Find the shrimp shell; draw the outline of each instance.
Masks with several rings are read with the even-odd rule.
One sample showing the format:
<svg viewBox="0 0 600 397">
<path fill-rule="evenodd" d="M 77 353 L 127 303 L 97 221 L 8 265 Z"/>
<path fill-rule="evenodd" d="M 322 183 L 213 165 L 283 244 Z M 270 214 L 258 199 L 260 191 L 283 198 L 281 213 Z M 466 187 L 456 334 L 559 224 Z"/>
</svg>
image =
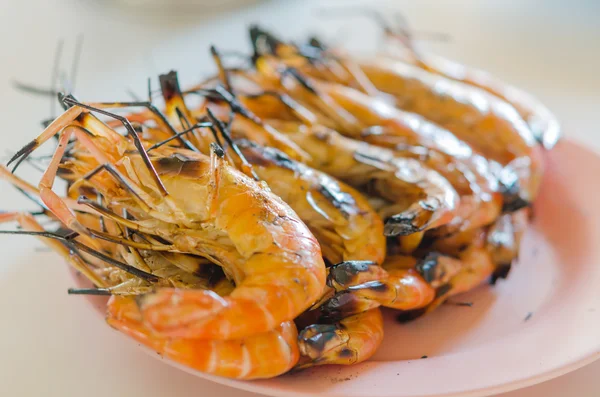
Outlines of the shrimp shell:
<svg viewBox="0 0 600 397">
<path fill-rule="evenodd" d="M 150 329 L 144 325 L 141 314 L 133 298 L 113 297 L 109 300 L 107 319 L 108 324 L 119 331 L 129 336 L 160 354 L 190 368 L 214 375 L 247 380 L 269 378 L 280 375 L 288 371 L 297 363 L 299 355 L 296 326 L 291 322 L 283 323 L 270 331 L 249 336 L 245 338 L 222 341 L 216 340 L 169 338 L 155 336 Z"/>
<path fill-rule="evenodd" d="M 485 71 L 466 66 L 457 62 L 443 58 L 439 55 L 418 51 L 418 60 L 413 57 L 401 57 L 402 61 L 412 63 L 430 72 L 480 88 L 510 103 L 519 113 L 528 124 L 533 134 L 546 150 L 550 150 L 559 141 L 561 134 L 561 128 L 559 122 L 548 108 L 532 95 L 514 86 L 505 83 Z"/>
<path fill-rule="evenodd" d="M 356 364 L 366 360 L 372 356 L 380 345 L 383 339 L 383 321 L 380 309 L 376 308 L 346 318 L 335 324 L 320 324 L 309 326 L 300 332 L 298 341 L 301 358 L 296 368 L 300 369 L 312 366 L 329 364 L 348 365 Z"/>
</svg>

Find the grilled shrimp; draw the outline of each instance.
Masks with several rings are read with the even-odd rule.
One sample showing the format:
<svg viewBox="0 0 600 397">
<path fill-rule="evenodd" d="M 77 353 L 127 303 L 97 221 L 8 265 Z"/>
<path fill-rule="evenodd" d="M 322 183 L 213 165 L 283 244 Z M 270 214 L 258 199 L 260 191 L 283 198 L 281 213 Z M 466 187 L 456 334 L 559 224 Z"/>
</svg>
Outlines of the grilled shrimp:
<svg viewBox="0 0 600 397">
<path fill-rule="evenodd" d="M 330 267 L 327 279 L 327 284 L 335 294 L 326 295 L 324 300 L 318 303 L 309 311 L 305 313 L 296 320 L 299 329 L 311 324 L 330 324 L 352 315 L 370 310 L 379 306 L 383 306 L 395 309 L 410 310 L 421 308 L 430 303 L 435 298 L 435 283 L 425 281 L 424 276 L 432 280 L 432 274 L 419 274 L 419 262 L 413 257 L 402 257 L 402 262 L 411 266 L 398 266 L 399 257 L 392 257 L 384 263 L 383 268 L 372 262 L 358 261 L 343 262 Z M 440 265 L 440 269 L 450 270 L 452 266 Z"/>
<path fill-rule="evenodd" d="M 156 336 L 153 332 L 144 322 L 142 314 L 134 299 L 123 297 L 113 297 L 109 300 L 107 322 L 114 328 L 156 351 L 166 357 L 186 366 L 206 373 L 230 378 L 245 379 L 253 379 L 270 378 L 284 373 L 291 369 L 298 361 L 299 353 L 296 328 L 293 322 L 286 322 L 269 331 L 248 336 L 242 339 L 218 340 L 168 338 Z"/>
<path fill-rule="evenodd" d="M 560 138 L 561 130 L 559 122 L 548 108 L 532 95 L 514 86 L 504 83 L 485 71 L 472 68 L 462 64 L 444 58 L 440 56 L 419 50 L 418 52 L 411 52 L 411 56 L 404 56 L 395 52 L 391 56 L 395 58 L 399 56 L 402 61 L 411 63 L 428 71 L 484 90 L 504 100 L 512 105 L 526 122 L 537 140 L 547 149 L 551 149 Z"/>
<path fill-rule="evenodd" d="M 139 295 L 144 290 L 150 290 L 176 282 L 181 288 L 195 288 L 210 289 L 222 296 L 226 296 L 233 291 L 233 287 L 223 274 L 215 278 L 215 274 L 200 274 L 196 263 L 184 263 L 193 259 L 204 260 L 199 258 L 177 254 L 176 261 L 161 264 L 153 255 L 160 255 L 169 253 L 144 250 L 139 251 L 145 258 L 143 262 L 156 279 L 149 283 L 144 279 L 128 273 L 108 263 L 94 263 L 91 269 L 89 258 L 83 261 L 82 253 L 77 247 L 69 246 L 69 240 L 55 241 L 60 236 L 50 232 L 46 232 L 31 214 L 16 213 L 3 215 L 1 221 L 17 220 L 24 231 L 14 232 L 23 234 L 34 233 L 53 249 L 67 259 L 74 268 L 80 271 L 99 288 L 89 289 L 70 289 L 69 293 L 76 294 L 113 295 L 107 303 L 107 321 L 109 325 L 162 355 L 191 368 L 215 375 L 240 379 L 270 378 L 286 372 L 295 365 L 299 358 L 297 331 L 293 322 L 286 322 L 267 332 L 253 335 L 237 340 L 217 340 L 166 338 L 155 335 L 150 328 L 144 324 L 140 310 L 133 296 L 118 296 L 122 295 Z M 121 256 L 114 250 L 115 244 L 104 241 L 102 245 L 102 252 L 111 254 L 109 258 L 115 262 L 123 258 L 134 266 L 136 261 L 126 256 Z M 86 214 L 85 218 L 78 218 L 90 226 L 102 219 L 100 215 Z M 104 219 L 107 229 L 111 229 L 109 219 Z M 216 270 L 221 268 L 213 264 L 205 264 Z M 219 284 L 229 284 L 231 288 L 221 288 Z M 270 356 L 268 362 L 264 360 L 265 355 Z M 189 272 L 182 269 L 187 268 Z"/>
<path fill-rule="evenodd" d="M 318 242 L 290 207 L 263 187 L 226 164 L 221 149 L 214 146 L 210 157 L 189 151 L 164 147 L 156 148 L 150 158 L 134 128 L 126 119 L 91 105 L 82 104 L 71 97 L 64 97 L 64 103 L 72 107 L 56 120 L 35 140 L 15 156 L 16 160 L 61 131 L 59 146 L 41 182 L 40 196 L 52 213 L 66 226 L 80 234 L 108 238 L 105 233 L 87 228 L 80 224 L 66 202 L 50 190 L 71 134 L 77 137 L 76 145 L 69 153 L 68 173 L 82 184 L 93 187 L 112 207 L 126 210 L 133 219 L 126 219 L 107 208 L 86 202 L 107 217 L 132 230 L 158 237 L 160 241 L 154 244 L 136 244 L 170 252 L 183 252 L 204 257 L 221 266 L 237 288 L 225 298 L 211 291 L 170 289 L 165 288 L 140 296 L 136 301 L 140 308 L 144 324 L 159 336 L 207 339 L 239 339 L 257 333 L 270 331 L 276 326 L 297 316 L 318 299 L 325 285 L 325 268 Z M 120 119 L 133 140 L 133 144 L 97 119 L 90 110 Z"/>
</svg>

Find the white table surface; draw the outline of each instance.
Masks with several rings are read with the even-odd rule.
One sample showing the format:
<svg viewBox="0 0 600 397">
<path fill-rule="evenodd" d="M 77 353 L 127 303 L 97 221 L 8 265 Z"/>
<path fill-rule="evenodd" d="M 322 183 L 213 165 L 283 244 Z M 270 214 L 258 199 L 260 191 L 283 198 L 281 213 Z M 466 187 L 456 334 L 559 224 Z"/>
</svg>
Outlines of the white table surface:
<svg viewBox="0 0 600 397">
<path fill-rule="evenodd" d="M 228 11 L 189 7 L 184 10 L 121 8 L 112 2 L 96 0 L 0 0 L 0 106 L 2 117 L 0 156 L 16 150 L 40 131 L 39 122 L 50 115 L 49 100 L 17 93 L 12 87 L 11 80 L 17 79 L 43 86 L 49 86 L 54 50 L 59 39 L 65 39 L 63 67 L 69 71 L 76 35 L 83 32 L 85 40 L 76 87 L 77 96 L 86 100 L 127 99 L 124 86 L 143 94 L 147 77 L 175 68 L 179 70 L 182 81 L 190 84 L 210 69 L 206 54 L 210 42 L 227 49 L 246 46 L 245 25 L 258 21 L 293 38 L 307 32 L 324 32 L 342 42 L 364 48 L 377 37 L 373 24 L 359 19 L 328 21 L 314 18 L 314 8 L 325 5 L 344 5 L 355 1 L 278 1 L 264 2 Z M 195 378 L 152 359 L 110 329 L 82 298 L 67 295 L 66 290 L 72 283 L 61 260 L 51 253 L 40 251 L 41 244 L 30 238 L 1 236 L 0 245 L 3 259 L 0 264 L 0 395 L 7 396 L 213 396 L 248 397 L 252 395 Z M 593 0 L 564 1 L 520 0 L 498 0 L 482 2 L 475 0 L 431 1 L 378 1 L 376 6 L 402 8 L 417 29 L 448 33 L 453 40 L 449 43 L 432 45 L 436 50 L 467 63 L 484 68 L 538 95 L 558 114 L 569 137 L 600 150 L 599 116 L 600 112 L 600 2 Z M 506 397 L 591 397 L 600 395 L 600 362 L 543 384 L 502 395 Z M 3 184 L 0 208 L 12 211 L 25 205 L 20 196 Z"/>
</svg>

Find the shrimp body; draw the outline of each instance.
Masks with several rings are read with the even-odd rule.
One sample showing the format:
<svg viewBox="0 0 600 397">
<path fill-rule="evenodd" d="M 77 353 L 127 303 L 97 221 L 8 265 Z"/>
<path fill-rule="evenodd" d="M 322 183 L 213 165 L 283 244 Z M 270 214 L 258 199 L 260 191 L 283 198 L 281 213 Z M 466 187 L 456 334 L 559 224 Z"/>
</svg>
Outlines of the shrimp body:
<svg viewBox="0 0 600 397">
<path fill-rule="evenodd" d="M 542 163 L 541 156 L 534 137 L 526 123 L 512 106 L 499 98 L 483 90 L 430 73 L 413 65 L 383 59 L 376 62 L 363 62 L 360 67 L 378 89 L 396 97 L 398 107 L 421 115 L 449 130 L 462 140 L 468 143 L 477 151 L 486 157 L 512 169 L 519 177 L 524 200 L 530 202 L 536 197 L 539 187 Z"/>
<path fill-rule="evenodd" d="M 344 137 L 332 130 L 318 127 L 312 128 L 292 123 L 277 123 L 273 124 L 311 155 L 310 165 L 351 185 L 372 195 L 380 197 L 383 201 L 378 202 L 375 207 L 386 222 L 384 231 L 388 235 L 406 235 L 445 224 L 450 221 L 459 201 L 458 195 L 449 182 L 436 172 L 425 167 L 414 159 L 396 157 L 394 152 Z"/>
<path fill-rule="evenodd" d="M 502 206 L 502 196 L 499 192 L 498 180 L 487 160 L 473 151 L 471 147 L 448 131 L 430 122 L 417 114 L 402 111 L 390 105 L 382 99 L 371 97 L 356 90 L 338 84 L 318 83 L 317 87 L 324 91 L 345 109 L 369 127 L 356 138 L 375 145 L 385 147 L 395 151 L 399 157 L 410 157 L 418 160 L 427 166 L 439 173 L 449 181 L 461 197 L 460 206 L 455 223 L 463 223 L 463 227 L 475 228 L 491 223 L 500 213 Z"/>
<path fill-rule="evenodd" d="M 203 226 L 198 233 L 200 239 L 195 241 L 193 230 L 156 230 L 161 237 L 171 241 L 177 249 L 212 258 L 217 261 L 234 281 L 237 287 L 230 296 L 223 299 L 210 292 L 190 290 L 159 290 L 155 293 L 146 295 L 139 300 L 145 321 L 157 332 L 174 337 L 191 337 L 211 339 L 230 339 L 267 331 L 284 321 L 291 320 L 313 303 L 319 296 L 324 285 L 325 273 L 319 245 L 310 232 L 293 211 L 278 198 L 230 167 L 222 165 L 216 193 L 209 193 L 210 179 L 201 179 L 210 163 L 200 156 L 184 157 L 180 153 L 175 157 L 165 157 L 156 162 L 158 172 L 170 192 L 180 191 L 180 197 L 174 197 L 176 205 L 184 209 L 187 217 Z M 213 246 L 205 241 L 212 238 L 222 241 L 223 246 Z M 203 209 L 212 200 L 214 214 Z"/>
<path fill-rule="evenodd" d="M 277 149 L 267 148 L 244 140 L 235 142 L 261 180 L 267 182 L 271 190 L 290 205 L 319 241 L 324 256 L 330 264 L 351 260 L 371 261 L 379 264 L 383 262 L 385 254 L 385 238 L 383 234 L 383 222 L 362 195 L 352 188 L 328 175 L 291 159 Z"/>
<path fill-rule="evenodd" d="M 504 100 L 513 106 L 527 123 L 537 140 L 547 149 L 551 149 L 560 138 L 561 130 L 559 122 L 548 108 L 532 95 L 516 87 L 500 81 L 490 74 L 482 70 L 474 69 L 434 54 L 419 52 L 417 60 L 413 57 L 402 57 L 403 61 L 412 63 L 430 72 L 480 88 Z"/>
<path fill-rule="evenodd" d="M 291 322 L 283 323 L 272 330 L 239 339 L 225 340 L 186 339 L 158 337 L 145 325 L 140 311 L 133 298 L 113 297 L 109 301 L 107 313 L 107 321 L 112 327 L 129 336 L 160 354 L 180 364 L 209 374 L 238 379 L 253 379 L 270 378 L 285 373 L 297 363 L 299 355 L 296 326 Z"/>
</svg>

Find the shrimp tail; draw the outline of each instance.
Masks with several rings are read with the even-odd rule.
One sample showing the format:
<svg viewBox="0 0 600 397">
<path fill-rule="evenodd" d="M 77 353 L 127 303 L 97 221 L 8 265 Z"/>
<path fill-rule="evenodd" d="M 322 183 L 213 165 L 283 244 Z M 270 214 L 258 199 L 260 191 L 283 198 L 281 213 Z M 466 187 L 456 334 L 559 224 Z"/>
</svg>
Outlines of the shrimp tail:
<svg viewBox="0 0 600 397">
<path fill-rule="evenodd" d="M 373 355 L 383 340 L 383 321 L 380 309 L 377 308 L 346 318 L 335 324 L 315 324 L 307 327 L 299 333 L 298 342 L 301 358 L 295 369 L 301 369 L 313 366 L 329 364 L 352 365 L 365 361 Z"/>
</svg>

